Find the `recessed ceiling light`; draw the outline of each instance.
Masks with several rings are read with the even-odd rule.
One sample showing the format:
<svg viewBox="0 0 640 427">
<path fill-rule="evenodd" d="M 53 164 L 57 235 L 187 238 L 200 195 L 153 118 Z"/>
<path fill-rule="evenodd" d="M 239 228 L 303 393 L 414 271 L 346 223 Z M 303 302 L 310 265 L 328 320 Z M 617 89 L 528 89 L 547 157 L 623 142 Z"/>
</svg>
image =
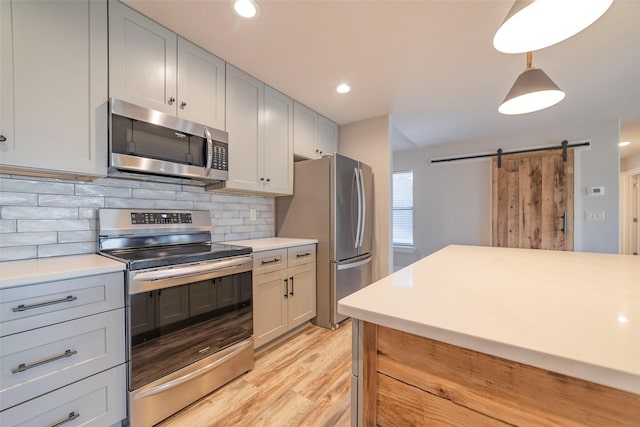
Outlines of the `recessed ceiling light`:
<svg viewBox="0 0 640 427">
<path fill-rule="evenodd" d="M 231 4 L 232 8 L 236 13 L 242 17 L 247 18 L 253 18 L 258 15 L 259 11 L 259 6 L 255 0 L 231 0 Z"/>
<path fill-rule="evenodd" d="M 348 84 L 344 83 L 338 85 L 336 89 L 337 92 L 341 94 L 344 94 L 350 92 L 351 88 Z"/>
<path fill-rule="evenodd" d="M 624 142 L 619 142 L 619 146 L 622 147 L 624 147 L 629 145 L 632 143 L 629 141 L 622 141 Z"/>
</svg>

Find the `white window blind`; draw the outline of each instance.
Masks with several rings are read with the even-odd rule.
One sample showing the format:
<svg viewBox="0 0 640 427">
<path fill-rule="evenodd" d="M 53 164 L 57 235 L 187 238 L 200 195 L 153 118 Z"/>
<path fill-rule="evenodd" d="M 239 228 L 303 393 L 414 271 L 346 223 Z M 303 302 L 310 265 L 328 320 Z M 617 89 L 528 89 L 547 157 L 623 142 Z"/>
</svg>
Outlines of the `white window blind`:
<svg viewBox="0 0 640 427">
<path fill-rule="evenodd" d="M 393 191 L 392 195 L 393 225 L 393 246 L 413 246 L 413 171 L 409 171 L 397 172 L 393 173 Z"/>
</svg>

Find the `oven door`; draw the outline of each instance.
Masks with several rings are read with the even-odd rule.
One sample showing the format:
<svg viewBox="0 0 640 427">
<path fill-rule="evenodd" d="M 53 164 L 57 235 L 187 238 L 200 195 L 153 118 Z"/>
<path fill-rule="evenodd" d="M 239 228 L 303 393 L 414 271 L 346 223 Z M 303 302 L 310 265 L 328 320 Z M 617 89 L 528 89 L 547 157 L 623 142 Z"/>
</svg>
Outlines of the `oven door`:
<svg viewBox="0 0 640 427">
<path fill-rule="evenodd" d="M 229 259 L 129 272 L 128 290 L 129 390 L 133 391 L 252 336 L 252 260 L 251 255 Z"/>
</svg>

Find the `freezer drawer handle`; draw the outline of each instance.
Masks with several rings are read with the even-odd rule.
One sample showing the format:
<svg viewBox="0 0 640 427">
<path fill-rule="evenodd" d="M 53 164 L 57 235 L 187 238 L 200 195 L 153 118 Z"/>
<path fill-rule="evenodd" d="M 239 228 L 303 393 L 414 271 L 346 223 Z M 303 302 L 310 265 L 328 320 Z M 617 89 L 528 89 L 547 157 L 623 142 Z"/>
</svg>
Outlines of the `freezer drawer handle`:
<svg viewBox="0 0 640 427">
<path fill-rule="evenodd" d="M 261 261 L 261 265 L 265 265 L 275 263 L 280 261 L 280 259 L 281 258 L 277 257 L 271 260 L 266 260 L 268 261 L 263 260 Z"/>
<path fill-rule="evenodd" d="M 78 299 L 77 297 L 70 295 L 66 297 L 61 299 L 49 301 L 28 305 L 21 304 L 16 307 L 12 308 L 12 312 L 20 312 L 28 310 L 42 307 L 50 305 L 74 301 Z"/>
<path fill-rule="evenodd" d="M 73 411 L 68 414 L 68 416 L 61 420 L 48 425 L 47 427 L 58 427 L 66 423 L 76 419 L 80 416 L 79 412 L 75 411 Z"/>
<path fill-rule="evenodd" d="M 11 370 L 12 374 L 17 374 L 15 373 L 23 372 L 29 369 L 49 363 L 55 361 L 75 355 L 78 352 L 75 350 L 68 349 L 62 354 L 58 355 L 32 363 L 28 364 L 29 363 L 21 363 L 18 367 Z"/>
<path fill-rule="evenodd" d="M 311 255 L 311 252 L 308 252 L 304 253 L 300 253 L 296 254 L 296 256 L 297 258 L 306 257 Z"/>
<path fill-rule="evenodd" d="M 371 262 L 372 259 L 373 258 L 369 257 L 363 260 L 351 263 L 343 264 L 338 265 L 337 268 L 338 271 L 345 270 L 358 267 L 366 264 L 370 262 Z"/>
</svg>

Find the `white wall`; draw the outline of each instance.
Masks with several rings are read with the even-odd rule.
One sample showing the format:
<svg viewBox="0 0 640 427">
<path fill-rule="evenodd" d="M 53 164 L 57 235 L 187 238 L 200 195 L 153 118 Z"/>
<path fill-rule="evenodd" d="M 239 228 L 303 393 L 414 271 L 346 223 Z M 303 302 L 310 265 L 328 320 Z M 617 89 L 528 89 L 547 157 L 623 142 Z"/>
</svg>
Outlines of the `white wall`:
<svg viewBox="0 0 640 427">
<path fill-rule="evenodd" d="M 640 168 L 640 153 L 637 153 L 633 155 L 621 160 L 620 164 L 620 168 L 621 172 L 629 171 L 632 170 Z"/>
<path fill-rule="evenodd" d="M 405 265 L 415 259 L 426 256 L 449 244 L 491 245 L 491 160 L 464 161 L 432 165 L 429 159 L 492 152 L 500 148 L 511 150 L 559 144 L 564 139 L 573 142 L 588 140 L 591 144 L 590 149 L 576 149 L 575 178 L 575 250 L 581 251 L 618 253 L 619 244 L 618 218 L 619 214 L 619 192 L 618 121 L 612 121 L 580 129 L 568 129 L 560 135 L 541 132 L 536 135 L 523 135 L 507 140 L 491 140 L 435 146 L 419 150 L 394 152 L 393 170 L 414 169 L 414 243 L 417 251 L 409 256 L 396 250 L 395 257 L 406 259 Z M 605 212 L 605 220 L 601 222 L 585 222 L 584 210 L 601 210 Z M 605 196 L 587 197 L 586 186 L 605 186 Z"/>
<path fill-rule="evenodd" d="M 98 208 L 160 209 L 194 209 L 209 210 L 211 214 L 213 239 L 217 241 L 239 240 L 275 236 L 274 197 L 231 195 L 204 192 L 203 187 L 107 178 L 87 182 L 5 175 L 0 175 L 0 261 L 60 256 L 96 252 L 98 236 Z M 256 220 L 250 220 L 249 209 L 256 209 Z"/>
<path fill-rule="evenodd" d="M 340 126 L 339 137 L 340 153 L 363 162 L 372 167 L 374 176 L 374 228 L 373 245 L 374 249 L 373 268 L 373 280 L 377 280 L 391 273 L 391 267 L 393 263 L 393 255 L 391 241 L 391 184 L 392 174 L 391 123 L 389 115 L 385 115 Z"/>
</svg>

